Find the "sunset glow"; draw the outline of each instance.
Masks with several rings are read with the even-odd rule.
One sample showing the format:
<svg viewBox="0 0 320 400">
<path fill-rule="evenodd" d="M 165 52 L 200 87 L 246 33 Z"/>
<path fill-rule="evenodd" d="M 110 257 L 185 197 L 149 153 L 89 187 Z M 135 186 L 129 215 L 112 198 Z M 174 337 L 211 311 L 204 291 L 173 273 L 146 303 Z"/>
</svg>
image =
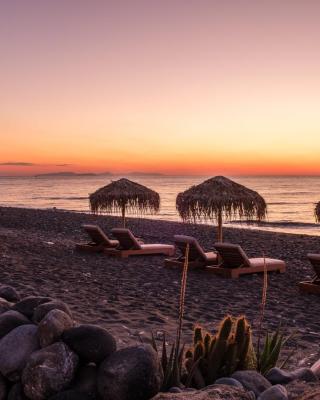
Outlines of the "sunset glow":
<svg viewBox="0 0 320 400">
<path fill-rule="evenodd" d="M 74 171 L 79 172 L 116 172 L 139 171 L 172 174 L 270 174 L 309 175 L 320 174 L 320 73 L 320 2 L 288 0 L 258 2 L 246 0 L 232 1 L 199 0 L 129 1 L 24 1 L 12 0 L 0 4 L 1 89 L 0 94 L 0 175 L 31 175 L 44 172 Z"/>
</svg>

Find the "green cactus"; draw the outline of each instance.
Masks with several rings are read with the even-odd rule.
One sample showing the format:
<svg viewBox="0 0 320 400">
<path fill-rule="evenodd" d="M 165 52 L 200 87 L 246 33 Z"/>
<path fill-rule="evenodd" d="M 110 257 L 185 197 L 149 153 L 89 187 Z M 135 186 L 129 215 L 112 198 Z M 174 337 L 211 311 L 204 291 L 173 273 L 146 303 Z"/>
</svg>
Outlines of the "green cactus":
<svg viewBox="0 0 320 400">
<path fill-rule="evenodd" d="M 192 348 L 187 351 L 187 362 L 184 364 L 188 372 L 188 379 L 186 386 L 190 385 L 199 388 L 212 384 L 218 377 L 231 375 L 236 370 L 247 368 L 250 364 L 253 369 L 254 367 L 253 358 L 251 354 L 252 348 L 251 328 L 244 316 L 234 318 L 228 315 L 222 321 L 218 329 L 217 333 L 213 335 L 207 332 L 204 334 L 202 329 L 198 325 L 194 330 L 194 343 Z"/>
</svg>

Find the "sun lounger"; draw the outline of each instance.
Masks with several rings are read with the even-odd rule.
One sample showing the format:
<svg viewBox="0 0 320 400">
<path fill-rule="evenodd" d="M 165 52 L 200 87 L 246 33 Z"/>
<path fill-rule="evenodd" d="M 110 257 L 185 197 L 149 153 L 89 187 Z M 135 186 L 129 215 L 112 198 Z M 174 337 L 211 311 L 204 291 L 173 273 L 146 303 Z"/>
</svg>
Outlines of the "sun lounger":
<svg viewBox="0 0 320 400">
<path fill-rule="evenodd" d="M 309 281 L 303 281 L 298 283 L 299 289 L 303 292 L 311 293 L 316 294 L 320 294 L 320 254 L 308 254 L 307 256 L 313 267 L 315 274 L 313 278 Z"/>
<path fill-rule="evenodd" d="M 214 252 L 204 252 L 198 241 L 194 237 L 181 235 L 174 235 L 174 241 L 176 246 L 182 254 L 179 257 L 166 259 L 165 262 L 165 267 L 183 267 L 185 259 L 185 254 L 188 243 L 189 247 L 188 263 L 189 267 L 194 269 L 199 268 L 199 269 L 204 268 L 208 266 L 216 265 L 218 260 L 217 259 L 217 254 Z"/>
<path fill-rule="evenodd" d="M 116 237 L 119 242 L 119 247 L 115 249 L 106 249 L 106 254 L 117 256 L 123 258 L 128 257 L 132 255 L 147 255 L 151 254 L 168 255 L 170 256 L 174 254 L 175 249 L 173 245 L 159 244 L 145 244 L 138 240 L 129 229 L 121 228 L 115 228 L 111 230 L 112 234 Z"/>
<path fill-rule="evenodd" d="M 101 252 L 108 248 L 116 248 L 120 243 L 116 240 L 112 240 L 108 238 L 108 237 L 99 226 L 95 225 L 90 225 L 86 224 L 81 226 L 92 240 L 88 243 L 82 243 L 76 244 L 76 249 L 80 250 L 96 252 Z"/>
<path fill-rule="evenodd" d="M 285 262 L 281 260 L 261 257 L 259 258 L 248 258 L 243 249 L 238 245 L 223 243 L 215 243 L 214 246 L 221 258 L 222 262 L 216 267 L 211 267 L 210 270 L 215 273 L 227 278 L 238 278 L 240 275 L 264 272 L 265 264 L 267 272 L 276 271 L 280 273 L 284 273 L 286 268 Z"/>
</svg>

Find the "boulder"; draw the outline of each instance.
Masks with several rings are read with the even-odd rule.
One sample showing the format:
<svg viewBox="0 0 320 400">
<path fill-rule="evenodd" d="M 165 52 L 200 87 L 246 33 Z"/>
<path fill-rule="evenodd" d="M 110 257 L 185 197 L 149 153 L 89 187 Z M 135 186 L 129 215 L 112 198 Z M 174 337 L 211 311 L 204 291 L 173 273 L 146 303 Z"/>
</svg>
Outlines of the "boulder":
<svg viewBox="0 0 320 400">
<path fill-rule="evenodd" d="M 281 385 L 276 385 L 271 387 L 265 391 L 259 396 L 257 400 L 288 400 L 288 393 L 285 387 Z"/>
<path fill-rule="evenodd" d="M 92 400 L 92 396 L 91 398 L 88 394 L 79 392 L 71 389 L 72 390 L 67 390 L 56 394 L 56 395 L 50 397 L 49 400 Z"/>
<path fill-rule="evenodd" d="M 215 384 L 220 384 L 232 386 L 238 387 L 243 389 L 243 385 L 237 380 L 233 378 L 227 377 L 223 377 L 218 379 L 215 381 Z"/>
<path fill-rule="evenodd" d="M 96 398 L 97 394 L 97 385 L 98 369 L 93 363 L 88 365 L 84 365 L 79 367 L 75 376 L 74 380 L 71 385 L 71 389 L 78 392 L 87 394 L 91 398 Z"/>
<path fill-rule="evenodd" d="M 0 400 L 4 400 L 7 399 L 7 386 L 5 378 L 1 375 L 0 376 Z"/>
<path fill-rule="evenodd" d="M 156 396 L 151 399 L 153 400 L 252 400 L 252 397 L 246 392 L 242 389 L 234 387 L 227 385 L 212 385 L 208 388 L 204 388 L 203 390 L 190 392 L 176 393 L 160 393 Z"/>
<path fill-rule="evenodd" d="M 7 400 L 28 400 L 23 391 L 23 389 L 21 383 L 15 383 L 11 388 L 8 394 L 8 396 Z"/>
<path fill-rule="evenodd" d="M 300 368 L 296 370 L 290 372 L 282 370 L 282 369 L 276 367 L 272 369 L 267 373 L 266 377 L 273 385 L 278 384 L 286 384 L 292 381 L 297 380 L 301 380 L 309 382 L 318 380 L 317 379 L 317 378 L 310 368 Z"/>
<path fill-rule="evenodd" d="M 231 378 L 238 380 L 243 386 L 246 390 L 254 392 L 254 393 L 257 397 L 271 386 L 270 382 L 262 375 L 261 374 L 254 370 L 245 370 L 243 371 L 237 371 L 231 375 Z"/>
<path fill-rule="evenodd" d="M 50 310 L 40 322 L 38 326 L 40 346 L 45 347 L 59 340 L 64 331 L 73 327 L 74 323 L 70 316 L 63 311 L 58 309 Z"/>
<path fill-rule="evenodd" d="M 5 299 L 0 297 L 0 314 L 1 314 L 11 309 L 11 308 L 13 304 L 9 302 Z"/>
<path fill-rule="evenodd" d="M 0 315 L 0 339 L 6 335 L 11 331 L 17 327 L 23 325 L 30 324 L 30 321 L 22 314 L 17 311 L 11 310 L 9 310 Z"/>
<path fill-rule="evenodd" d="M 51 310 L 56 309 L 63 311 L 71 317 L 72 316 L 71 312 L 69 308 L 64 302 L 57 300 L 51 300 L 53 301 L 46 302 L 39 305 L 35 308 L 33 315 L 33 321 L 37 323 L 39 323 Z"/>
<path fill-rule="evenodd" d="M 32 400 L 43 400 L 63 390 L 69 386 L 74 377 L 78 362 L 78 358 L 76 354 L 71 351 L 66 344 L 59 342 L 35 352 L 31 355 L 26 366 L 23 371 L 22 378 L 22 382 L 25 395 Z"/>
<path fill-rule="evenodd" d="M 62 340 L 74 351 L 78 354 L 81 359 L 89 362 L 100 363 L 110 355 L 116 351 L 116 342 L 112 335 L 108 331 L 101 327 L 95 325 L 91 325 L 82 325 L 70 329 L 64 332 L 62 336 Z"/>
<path fill-rule="evenodd" d="M 11 286 L 6 285 L 2 285 L 1 287 L 0 285 L 0 297 L 1 297 L 10 302 L 16 302 L 20 300 L 20 296 L 18 292 Z"/>
<path fill-rule="evenodd" d="M 139 345 L 120 350 L 110 355 L 99 367 L 98 380 L 98 391 L 102 400 L 148 400 L 159 392 L 163 377 L 162 369 L 159 362 L 157 352 L 149 345 Z"/>
<path fill-rule="evenodd" d="M 29 325 L 22 325 L 14 329 L 0 340 L 0 373 L 10 380 L 14 381 L 18 380 L 25 365 L 30 355 L 39 348 L 39 342 L 37 333 L 38 329 L 35 325 L 27 324 Z"/>
<path fill-rule="evenodd" d="M 320 379 L 320 359 L 316 361 L 311 367 L 312 368 L 310 368 L 314 375 L 319 379 Z"/>
<path fill-rule="evenodd" d="M 23 314 L 29 318 L 31 318 L 33 315 L 35 308 L 41 304 L 51 301 L 53 299 L 46 297 L 34 296 L 30 296 L 25 298 L 17 303 L 12 307 L 14 311 L 15 310 L 18 311 Z"/>
</svg>

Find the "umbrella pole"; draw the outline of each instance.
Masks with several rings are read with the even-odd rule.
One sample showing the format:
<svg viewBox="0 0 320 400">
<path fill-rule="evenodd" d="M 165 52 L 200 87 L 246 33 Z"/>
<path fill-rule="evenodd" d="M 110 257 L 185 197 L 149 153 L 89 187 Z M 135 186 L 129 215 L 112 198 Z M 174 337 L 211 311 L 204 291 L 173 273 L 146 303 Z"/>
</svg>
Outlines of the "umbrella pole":
<svg viewBox="0 0 320 400">
<path fill-rule="evenodd" d="M 125 227 L 125 205 L 123 205 L 122 208 L 122 223 L 124 229 Z"/>
<path fill-rule="evenodd" d="M 220 209 L 218 216 L 218 242 L 222 242 L 223 241 L 222 226 L 222 212 Z"/>
</svg>

